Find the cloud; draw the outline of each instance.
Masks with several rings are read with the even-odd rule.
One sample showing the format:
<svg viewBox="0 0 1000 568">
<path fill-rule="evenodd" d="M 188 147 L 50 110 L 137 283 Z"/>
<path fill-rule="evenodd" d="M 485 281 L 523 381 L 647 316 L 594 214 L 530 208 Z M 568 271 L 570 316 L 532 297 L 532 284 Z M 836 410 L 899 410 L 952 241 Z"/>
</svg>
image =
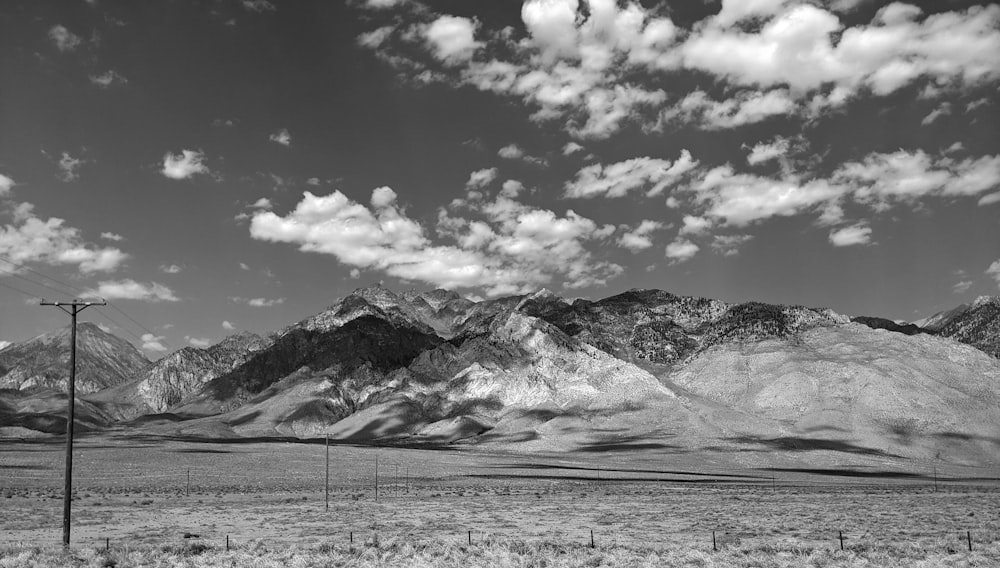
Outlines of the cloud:
<svg viewBox="0 0 1000 568">
<path fill-rule="evenodd" d="M 696 235 L 704 233 L 712 228 L 713 224 L 711 220 L 703 217 L 689 215 L 685 215 L 682 220 L 683 221 L 683 225 L 679 232 L 680 235 Z"/>
<path fill-rule="evenodd" d="M 161 336 L 156 336 L 150 333 L 146 333 L 141 336 L 142 344 L 142 349 L 146 351 L 159 352 L 164 352 L 169 349 L 164 345 L 165 337 Z"/>
<path fill-rule="evenodd" d="M 942 116 L 951 114 L 951 104 L 945 101 L 940 104 L 937 108 L 927 115 L 921 120 L 921 124 L 925 126 L 929 125 Z"/>
<path fill-rule="evenodd" d="M 264 209 L 269 210 L 273 208 L 273 204 L 270 199 L 262 197 L 249 206 L 252 208 L 257 209 Z"/>
<path fill-rule="evenodd" d="M 0 196 L 4 196 L 10 193 L 15 184 L 14 180 L 7 176 L 0 173 Z"/>
<path fill-rule="evenodd" d="M 230 301 L 237 303 L 243 303 L 253 307 L 269 307 L 283 304 L 287 298 L 282 297 L 274 299 L 260 298 L 229 297 Z"/>
<path fill-rule="evenodd" d="M 1000 288 L 1000 258 L 996 261 L 992 262 L 986 270 L 985 273 L 996 281 L 998 285 L 998 288 Z"/>
<path fill-rule="evenodd" d="M 667 245 L 665 252 L 665 256 L 671 259 L 674 263 L 678 263 L 686 261 L 694 257 L 701 248 L 687 239 L 680 238 Z"/>
<path fill-rule="evenodd" d="M 952 289 L 954 294 L 963 294 L 971 288 L 974 283 L 970 280 L 962 280 L 953 285 Z"/>
<path fill-rule="evenodd" d="M 831 231 L 829 235 L 829 240 L 834 246 L 839 247 L 869 244 L 872 230 L 865 223 L 860 223 L 854 225 Z"/>
<path fill-rule="evenodd" d="M 267 0 L 242 0 L 241 3 L 246 10 L 258 13 L 262 13 L 268 11 L 275 11 L 276 7 L 272 3 Z"/>
<path fill-rule="evenodd" d="M 370 9 L 382 10 L 391 8 L 408 3 L 410 0 L 363 0 L 363 6 Z"/>
<path fill-rule="evenodd" d="M 468 18 L 444 15 L 438 18 L 424 28 L 423 34 L 436 57 L 447 64 L 454 64 L 469 60 L 482 44 L 476 41 L 474 37 L 478 23 Z"/>
<path fill-rule="evenodd" d="M 97 288 L 88 290 L 86 295 L 100 297 L 108 300 L 123 299 L 143 301 L 153 303 L 164 302 L 175 302 L 179 301 L 172 290 L 166 286 L 155 282 L 141 283 L 131 279 L 123 279 L 115 281 L 103 281 L 99 283 Z"/>
<path fill-rule="evenodd" d="M 74 181 L 80 177 L 75 171 L 83 164 L 87 161 L 76 158 L 73 158 L 69 153 L 63 152 L 58 164 L 61 173 L 57 176 L 61 181 L 68 182 Z"/>
<path fill-rule="evenodd" d="M 239 266 L 242 270 L 246 271 L 250 270 L 250 268 L 246 263 L 240 262 L 239 261 Z"/>
<path fill-rule="evenodd" d="M 790 115 L 798 112 L 798 107 L 787 89 L 780 88 L 767 91 L 742 91 L 723 101 L 712 100 L 706 92 L 697 90 L 687 95 L 675 105 L 663 111 L 662 120 L 669 122 L 681 118 L 687 121 L 696 123 L 709 130 L 729 129 L 761 122 L 772 117 Z"/>
<path fill-rule="evenodd" d="M 109 88 L 114 85 L 123 85 L 128 83 L 127 79 L 112 69 L 105 72 L 99 75 L 90 75 L 89 79 L 91 83 L 101 88 Z"/>
<path fill-rule="evenodd" d="M 547 165 L 547 160 L 543 158 L 534 156 L 527 154 L 525 150 L 516 144 L 513 143 L 501 148 L 498 152 L 498 156 L 506 159 L 515 160 L 520 160 L 529 163 L 541 166 Z"/>
<path fill-rule="evenodd" d="M 68 30 L 65 26 L 58 24 L 49 29 L 48 36 L 55 44 L 58 49 L 63 52 L 72 51 L 81 45 L 82 39 Z"/>
<path fill-rule="evenodd" d="M 349 275 L 351 279 L 355 279 L 355 280 L 359 279 L 361 274 L 359 269 L 355 268 L 354 268 L 350 270 Z"/>
<path fill-rule="evenodd" d="M 231 331 L 235 329 L 235 325 L 228 321 L 223 321 L 221 325 L 223 329 Z"/>
<path fill-rule="evenodd" d="M 789 153 L 790 143 L 788 139 L 779 136 L 769 143 L 758 143 L 752 148 L 750 153 L 747 158 L 748 165 L 757 165 L 785 157 Z"/>
<path fill-rule="evenodd" d="M 192 346 L 196 348 L 203 349 L 208 347 L 212 345 L 212 341 L 207 338 L 200 338 L 188 336 L 185 336 L 185 340 Z"/>
<path fill-rule="evenodd" d="M 738 254 L 740 246 L 752 239 L 752 235 L 742 234 L 737 235 L 715 235 L 711 244 L 712 249 L 724 256 L 734 256 Z"/>
<path fill-rule="evenodd" d="M 182 150 L 181 154 L 174 155 L 168 152 L 164 157 L 161 173 L 166 177 L 170 179 L 181 180 L 189 178 L 197 174 L 205 174 L 209 173 L 209 169 L 203 163 L 205 156 L 202 152 L 187 150 Z"/>
<path fill-rule="evenodd" d="M 562 149 L 563 156 L 568 156 L 584 150 L 584 147 L 578 143 L 571 141 L 565 144 Z"/>
<path fill-rule="evenodd" d="M 372 209 L 349 199 L 338 191 L 326 196 L 317 196 L 307 191 L 295 209 L 283 217 L 269 211 L 255 212 L 250 227 L 251 237 L 258 240 L 294 244 L 302 251 L 331 255 L 352 268 L 378 270 L 399 279 L 423 282 L 446 288 L 482 287 L 491 295 L 508 294 L 532 289 L 559 276 L 568 287 L 600 285 L 623 271 L 619 265 L 597 259 L 586 248 L 586 243 L 606 239 L 616 228 L 600 225 L 571 211 L 560 217 L 551 211 L 529 207 L 502 195 L 490 202 L 462 203 L 453 205 L 459 217 L 444 209 L 439 212 L 437 233 L 454 244 L 437 244 L 431 241 L 422 225 L 404 215 L 394 202 L 381 197 L 377 189 L 372 196 Z"/>
<path fill-rule="evenodd" d="M 13 222 L 0 227 L 0 255 L 19 263 L 37 262 L 50 265 L 75 265 L 81 273 L 86 273 L 115 271 L 129 256 L 117 248 L 105 247 L 101 248 L 85 242 L 81 237 L 79 229 L 65 225 L 65 220 L 58 218 L 41 219 L 34 214 L 34 206 L 29 203 L 20 203 L 13 209 Z"/>
<path fill-rule="evenodd" d="M 890 154 L 872 153 L 862 161 L 843 164 L 834 174 L 834 178 L 843 183 L 849 183 L 857 188 L 854 193 L 859 200 L 866 202 L 885 200 L 911 200 L 928 195 L 961 196 L 972 196 L 1000 187 L 1000 155 L 971 158 L 961 161 L 956 161 L 949 158 L 935 158 L 920 150 L 913 152 L 901 150 Z"/>
<path fill-rule="evenodd" d="M 13 344 L 11 341 L 0 341 L 0 350 L 2 350 L 9 346 Z"/>
<path fill-rule="evenodd" d="M 618 242 L 619 246 L 628 249 L 634 253 L 652 247 L 653 243 L 649 236 L 652 232 L 665 228 L 664 223 L 652 220 L 642 220 L 634 230 L 625 232 L 619 237 Z"/>
<path fill-rule="evenodd" d="M 468 180 L 466 183 L 466 188 L 472 190 L 479 190 L 489 185 L 497 178 L 498 172 L 497 168 L 489 168 L 473 171 L 470 175 Z"/>
<path fill-rule="evenodd" d="M 288 147 L 291 145 L 291 135 L 287 129 L 281 129 L 274 133 L 269 136 L 269 140 L 278 144 Z"/>
<path fill-rule="evenodd" d="M 124 237 L 118 234 L 110 232 L 102 232 L 100 236 L 103 239 L 115 242 L 119 242 L 125 239 Z"/>
<path fill-rule="evenodd" d="M 182 272 L 182 268 L 178 265 L 174 264 L 168 265 L 164 264 L 159 266 L 159 270 L 164 273 L 169 274 L 176 274 Z"/>
<path fill-rule="evenodd" d="M 693 159 L 687 150 L 682 150 L 679 158 L 673 162 L 661 159 L 646 157 L 635 158 L 608 165 L 596 164 L 587 166 L 578 171 L 575 178 L 565 184 L 565 197 L 580 198 L 601 196 L 610 197 L 624 197 L 628 192 L 644 190 L 647 196 L 659 195 L 668 187 L 697 166 L 698 162 Z"/>
</svg>

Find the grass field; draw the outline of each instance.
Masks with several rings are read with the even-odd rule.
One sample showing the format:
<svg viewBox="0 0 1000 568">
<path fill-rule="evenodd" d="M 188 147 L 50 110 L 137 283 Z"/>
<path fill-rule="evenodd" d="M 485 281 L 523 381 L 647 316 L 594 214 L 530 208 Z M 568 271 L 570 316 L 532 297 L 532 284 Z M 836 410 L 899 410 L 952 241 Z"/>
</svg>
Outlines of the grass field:
<svg viewBox="0 0 1000 568">
<path fill-rule="evenodd" d="M 5 440 L 0 446 L 0 567 L 46 565 L 163 565 L 325 566 L 330 565 L 445 565 L 556 566 L 644 565 L 720 566 L 1000 566 L 1000 484 L 994 471 L 936 464 L 938 488 L 925 464 L 851 456 L 841 467 L 805 468 L 809 456 L 770 456 L 770 467 L 744 467 L 723 453 L 671 453 L 670 449 L 622 449 L 584 454 L 525 455 L 477 452 L 470 449 L 430 450 L 331 445 L 329 510 L 324 499 L 325 449 L 321 443 L 168 441 L 102 434 L 80 439 L 75 456 L 72 558 L 61 555 L 63 445 L 59 438 L 24 441 Z M 375 459 L 379 463 L 379 497 L 375 501 Z M 831 464 L 835 456 L 816 455 L 814 461 Z"/>
</svg>

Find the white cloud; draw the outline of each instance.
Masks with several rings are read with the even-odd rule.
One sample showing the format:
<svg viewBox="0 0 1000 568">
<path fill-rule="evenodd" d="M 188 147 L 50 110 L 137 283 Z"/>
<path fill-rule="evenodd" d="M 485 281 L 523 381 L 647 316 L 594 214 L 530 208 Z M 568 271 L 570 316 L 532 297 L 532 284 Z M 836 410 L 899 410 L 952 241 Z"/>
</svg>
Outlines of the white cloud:
<svg viewBox="0 0 1000 568">
<path fill-rule="evenodd" d="M 119 242 L 125 239 L 124 237 L 118 234 L 110 232 L 102 232 L 100 236 L 103 239 L 115 242 Z"/>
<path fill-rule="evenodd" d="M 507 294 L 532 289 L 559 276 L 568 287 L 600 285 L 622 272 L 621 266 L 594 258 L 584 245 L 590 241 L 602 240 L 614 233 L 614 227 L 599 225 L 569 210 L 561 217 L 548 210 L 531 208 L 501 195 L 491 202 L 476 202 L 474 207 L 464 202 L 452 205 L 482 219 L 451 216 L 445 209 L 440 212 L 438 233 L 456 244 L 433 244 L 419 223 L 405 216 L 394 202 L 382 202 L 371 210 L 336 191 L 328 196 L 318 196 L 306 192 L 295 210 L 283 217 L 271 212 L 256 212 L 249 228 L 254 239 L 299 245 L 299 250 L 333 255 L 342 263 L 357 269 L 375 269 L 400 279 L 424 282 L 446 288 L 483 287 L 490 295 Z"/>
<path fill-rule="evenodd" d="M 779 88 L 768 91 L 742 91 L 723 101 L 714 101 L 704 91 L 696 90 L 686 96 L 674 106 L 663 111 L 662 118 L 666 121 L 672 121 L 679 117 L 687 121 L 698 123 L 705 129 L 713 130 L 734 128 L 763 121 L 775 116 L 791 115 L 799 111 L 788 90 Z"/>
<path fill-rule="evenodd" d="M 468 180 L 466 183 L 466 188 L 472 190 L 479 190 L 489 185 L 497 178 L 498 172 L 497 168 L 489 168 L 473 171 L 470 175 Z"/>
<path fill-rule="evenodd" d="M 860 223 L 854 225 L 831 231 L 829 238 L 830 242 L 835 246 L 840 247 L 858 245 L 864 245 L 869 243 L 872 230 L 865 223 Z"/>
<path fill-rule="evenodd" d="M 278 144 L 288 147 L 291 145 L 291 135 L 287 129 L 281 129 L 274 133 L 270 134 L 269 140 Z"/>
<path fill-rule="evenodd" d="M 409 2 L 409 0 L 364 0 L 363 6 L 372 9 L 377 9 L 379 10 L 392 8 Z"/>
<path fill-rule="evenodd" d="M 571 141 L 563 146 L 562 152 L 564 156 L 568 156 L 584 150 L 584 147 L 578 143 Z"/>
<path fill-rule="evenodd" d="M 985 273 L 994 279 L 1000 288 L 1000 258 L 996 261 L 992 262 L 986 270 Z"/>
<path fill-rule="evenodd" d="M 286 299 L 284 297 L 272 299 L 262 298 L 264 297 L 257 298 L 229 297 L 230 301 L 237 303 L 241 303 L 246 304 L 252 307 L 269 307 L 283 304 Z"/>
<path fill-rule="evenodd" d="M 164 264 L 159 266 L 159 270 L 164 273 L 169 274 L 176 274 L 182 272 L 182 268 L 178 265 L 174 264 L 168 265 Z"/>
<path fill-rule="evenodd" d="M 952 289 L 954 294 L 962 294 L 968 291 L 972 287 L 973 283 L 971 280 L 962 280 L 953 285 Z"/>
<path fill-rule="evenodd" d="M 163 175 L 171 179 L 180 180 L 189 178 L 197 174 L 205 174 L 209 173 L 209 169 L 203 163 L 205 156 L 202 152 L 187 150 L 182 150 L 181 154 L 174 155 L 168 152 L 163 159 L 163 166 L 161 172 Z"/>
<path fill-rule="evenodd" d="M 262 197 L 249 206 L 252 208 L 269 210 L 273 208 L 273 204 L 270 199 Z"/>
<path fill-rule="evenodd" d="M 946 101 L 940 104 L 940 105 L 921 120 L 921 124 L 925 126 L 929 125 L 938 119 L 939 117 L 951 114 L 951 105 Z"/>
<path fill-rule="evenodd" d="M 975 195 L 1000 187 L 1000 155 L 971 158 L 961 161 L 956 161 L 949 158 L 934 158 L 921 150 L 912 153 L 902 150 L 889 154 L 870 154 L 864 161 L 845 163 L 834 174 L 836 180 L 856 186 L 855 196 L 863 201 L 891 200 L 912 200 L 926 195 L 937 194 L 948 196 Z"/>
<path fill-rule="evenodd" d="M 514 143 L 513 143 L 501 148 L 498 152 L 499 156 L 506 159 L 521 159 L 525 154 L 524 150 Z"/>
<path fill-rule="evenodd" d="M 52 218 L 44 220 L 34 215 L 33 206 L 29 203 L 20 203 L 13 209 L 13 222 L 0 227 L 0 254 L 18 263 L 38 262 L 50 265 L 76 265 L 81 273 L 115 271 L 129 256 L 116 248 L 99 248 L 82 240 L 79 229 L 66 226 L 64 219 Z"/>
<path fill-rule="evenodd" d="M 164 352 L 169 349 L 164 345 L 165 337 L 161 336 L 156 336 L 149 333 L 141 335 L 142 345 L 142 349 L 146 351 L 159 352 Z"/>
<path fill-rule="evenodd" d="M 240 262 L 239 261 L 239 266 L 242 270 L 246 271 L 250 270 L 250 268 L 246 263 Z"/>
<path fill-rule="evenodd" d="M 713 224 L 711 220 L 703 217 L 689 215 L 685 215 L 682 220 L 683 221 L 683 225 L 679 232 L 680 235 L 696 235 L 704 233 L 712 228 Z"/>
<path fill-rule="evenodd" d="M 978 205 L 981 206 L 991 205 L 996 203 L 1000 203 L 1000 192 L 996 192 L 991 194 L 985 195 L 978 201 Z"/>
<path fill-rule="evenodd" d="M 599 196 L 614 197 L 622 197 L 633 191 L 645 190 L 647 196 L 659 195 L 668 187 L 697 166 L 698 162 L 693 159 L 687 150 L 682 150 L 680 157 L 673 162 L 666 160 L 647 157 L 640 157 L 608 165 L 596 164 L 586 166 L 577 172 L 576 177 L 565 185 L 565 197 L 583 198 Z"/>
<path fill-rule="evenodd" d="M 268 11 L 275 11 L 276 9 L 274 5 L 267 0 L 242 0 L 241 3 L 246 10 L 261 13 Z"/>
<path fill-rule="evenodd" d="M 354 268 L 350 270 L 349 275 L 351 279 L 355 279 L 355 280 L 359 279 L 361 274 L 359 269 L 355 268 Z"/>
<path fill-rule="evenodd" d="M 221 325 L 222 325 L 223 329 L 231 331 L 235 329 L 235 325 L 228 321 L 223 321 Z"/>
<path fill-rule="evenodd" d="M 788 153 L 790 148 L 790 140 L 779 136 L 769 143 L 759 143 L 754 146 L 747 158 L 748 165 L 757 165 L 785 157 Z"/>
<path fill-rule="evenodd" d="M 79 178 L 79 176 L 76 172 L 76 170 L 87 161 L 78 158 L 74 158 L 67 152 L 63 152 L 58 163 L 60 174 L 56 177 L 65 182 L 70 182 Z"/>
<path fill-rule="evenodd" d="M 128 83 L 127 79 L 114 70 L 113 69 L 105 72 L 99 75 L 90 75 L 89 78 L 92 84 L 102 88 L 108 88 L 114 85 L 123 85 Z"/>
<path fill-rule="evenodd" d="M 436 19 L 423 30 L 424 36 L 437 58 L 448 64 L 454 64 L 469 60 L 482 44 L 475 40 L 475 34 L 478 24 L 473 20 L 462 17 L 444 15 Z"/>
<path fill-rule="evenodd" d="M 625 232 L 618 238 L 618 245 L 633 252 L 637 252 L 654 246 L 652 240 L 649 236 L 654 231 L 662 229 L 666 226 L 661 222 L 653 220 L 642 220 L 634 230 Z"/>
<path fill-rule="evenodd" d="M 166 286 L 155 282 L 141 283 L 131 279 L 123 279 L 115 281 L 103 281 L 99 283 L 97 288 L 88 290 L 86 296 L 95 296 L 109 300 L 118 299 L 136 300 L 154 303 L 163 302 L 175 302 L 179 301 L 172 290 Z"/>
<path fill-rule="evenodd" d="M 55 44 L 58 49 L 63 52 L 75 50 L 82 42 L 81 38 L 68 30 L 66 27 L 61 25 L 55 25 L 49 29 L 48 36 Z"/>
<path fill-rule="evenodd" d="M 11 189 L 16 185 L 13 179 L 5 175 L 0 174 L 0 196 L 4 196 L 10 193 Z"/>
<path fill-rule="evenodd" d="M 740 246 L 752 239 L 752 235 L 742 234 L 737 235 L 718 235 L 714 236 L 713 241 L 711 245 L 714 250 L 724 256 L 734 256 L 738 254 Z"/>
<path fill-rule="evenodd" d="M 0 341 L 0 350 L 2 350 L 9 346 L 13 344 L 11 341 Z"/>
<path fill-rule="evenodd" d="M 315 177 L 311 177 L 306 180 L 306 184 L 312 186 L 319 186 L 321 182 L 320 178 Z"/>
<path fill-rule="evenodd" d="M 686 239 L 680 238 L 667 245 L 665 252 L 665 256 L 676 263 L 687 261 L 695 256 L 700 249 L 699 246 Z"/>
<path fill-rule="evenodd" d="M 212 345 L 212 341 L 207 338 L 200 338 L 188 336 L 185 336 L 185 340 L 192 346 L 197 348 L 202 349 L 206 348 Z"/>
</svg>

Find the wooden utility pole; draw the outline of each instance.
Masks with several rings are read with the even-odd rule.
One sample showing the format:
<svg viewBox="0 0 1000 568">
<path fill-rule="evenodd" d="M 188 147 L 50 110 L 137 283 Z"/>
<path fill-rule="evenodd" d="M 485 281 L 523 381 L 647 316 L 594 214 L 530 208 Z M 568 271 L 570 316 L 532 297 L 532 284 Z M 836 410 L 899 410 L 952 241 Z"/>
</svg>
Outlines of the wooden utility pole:
<svg viewBox="0 0 1000 568">
<path fill-rule="evenodd" d="M 68 547 L 70 543 L 70 533 L 72 486 L 73 441 L 74 431 L 75 407 L 76 344 L 77 315 L 81 311 L 91 306 L 102 306 L 107 305 L 107 301 L 94 302 L 75 299 L 70 302 L 48 302 L 43 299 L 39 305 L 44 306 L 56 306 L 71 316 L 70 363 L 70 374 L 68 382 L 68 403 L 66 433 L 66 448 L 63 523 L 63 546 Z"/>
<path fill-rule="evenodd" d="M 326 464 L 325 471 L 325 497 L 326 509 L 329 510 L 329 442 L 329 434 L 326 434 L 325 439 Z"/>
</svg>

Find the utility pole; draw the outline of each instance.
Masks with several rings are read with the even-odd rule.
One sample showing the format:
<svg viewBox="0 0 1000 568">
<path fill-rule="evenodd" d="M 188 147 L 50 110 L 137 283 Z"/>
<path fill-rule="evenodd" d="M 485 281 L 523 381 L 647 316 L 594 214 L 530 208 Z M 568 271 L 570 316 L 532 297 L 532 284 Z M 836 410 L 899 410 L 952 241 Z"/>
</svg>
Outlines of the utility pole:
<svg viewBox="0 0 1000 568">
<path fill-rule="evenodd" d="M 63 529 L 63 547 L 68 547 L 70 543 L 70 532 L 72 485 L 73 440 L 74 432 L 75 388 L 76 362 L 76 339 L 77 317 L 79 312 L 91 306 L 102 306 L 107 305 L 106 301 L 95 302 L 76 299 L 69 302 L 48 302 L 43 299 L 39 305 L 44 306 L 56 306 L 71 316 L 70 363 L 70 375 L 68 383 L 68 403 L 66 433 L 65 479 L 64 494 Z"/>
<path fill-rule="evenodd" d="M 329 507 L 329 466 L 330 462 L 329 453 L 329 434 L 326 434 L 325 439 L 325 451 L 326 455 L 325 476 L 325 507 L 328 511 Z"/>
</svg>

